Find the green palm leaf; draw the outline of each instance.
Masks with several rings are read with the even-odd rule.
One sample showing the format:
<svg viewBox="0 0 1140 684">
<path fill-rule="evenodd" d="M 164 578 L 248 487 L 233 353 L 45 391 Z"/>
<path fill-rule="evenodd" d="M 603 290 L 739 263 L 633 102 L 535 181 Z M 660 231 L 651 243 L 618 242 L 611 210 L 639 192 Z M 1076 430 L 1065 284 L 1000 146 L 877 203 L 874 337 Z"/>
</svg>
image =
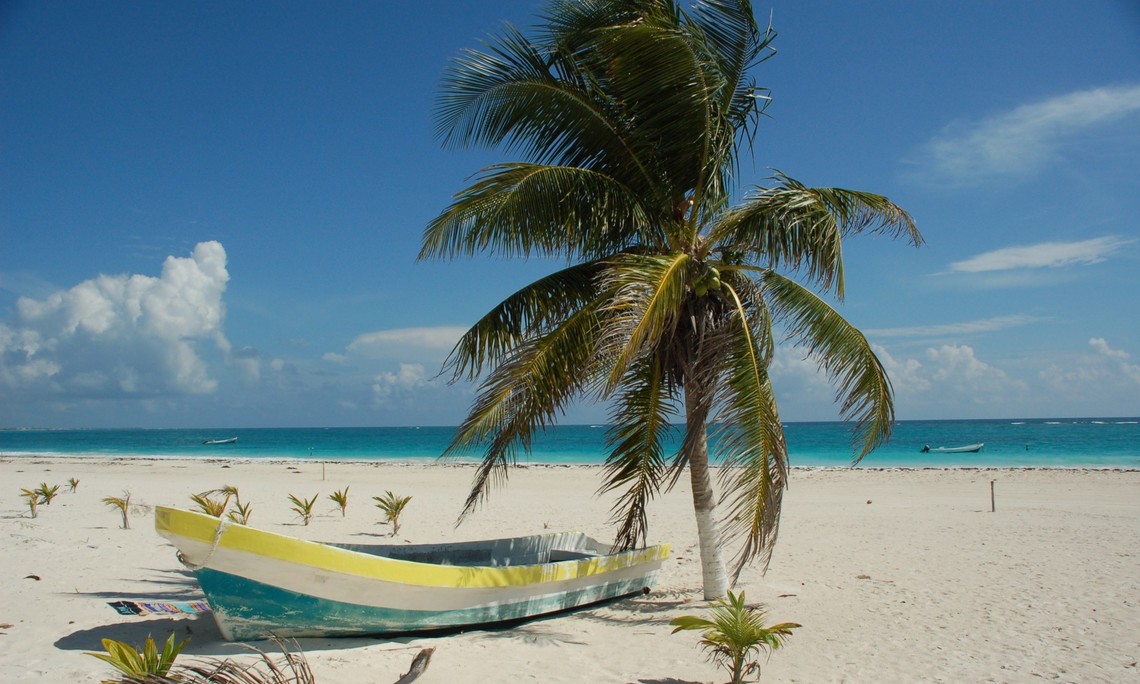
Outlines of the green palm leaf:
<svg viewBox="0 0 1140 684">
<path fill-rule="evenodd" d="M 741 543 L 732 572 L 734 582 L 746 565 L 758 556 L 766 569 L 777 536 L 783 494 L 787 481 L 787 448 L 767 367 L 768 351 L 766 344 L 771 319 L 750 317 L 744 303 L 730 286 L 736 309 L 735 324 L 726 329 L 729 339 L 724 365 L 728 372 L 722 410 L 716 417 L 716 442 L 725 467 L 720 471 L 724 502 L 728 507 L 724 517 L 726 539 Z"/>
<path fill-rule="evenodd" d="M 852 462 L 857 463 L 877 446 L 888 440 L 894 421 L 893 395 L 891 385 L 885 370 L 863 334 L 814 293 L 790 279 L 775 273 L 768 273 L 764 278 L 764 289 L 771 299 L 775 316 L 789 325 L 789 335 L 804 345 L 809 353 L 817 358 L 821 367 L 837 387 L 836 399 L 840 406 L 841 419 L 855 421 L 854 439 L 862 444 Z"/>
<path fill-rule="evenodd" d="M 660 344 L 667 331 L 675 326 L 692 277 L 690 270 L 692 261 L 689 255 L 682 252 L 663 256 L 624 254 L 616 256 L 602 276 L 602 287 L 610 296 L 607 311 L 610 315 L 608 340 L 621 342 L 615 349 L 614 360 L 606 390 L 607 394 L 617 385 L 637 356 Z"/>
<path fill-rule="evenodd" d="M 587 263 L 572 266 L 544 277 L 524 287 L 506 299 L 485 315 L 462 336 L 444 364 L 452 370 L 454 381 L 463 378 L 474 379 L 480 375 L 486 366 L 493 366 L 518 345 L 554 327 L 594 300 L 596 295 L 594 281 L 601 269 L 601 263 Z"/>
<path fill-rule="evenodd" d="M 761 265 L 774 270 L 785 268 L 795 271 L 803 270 L 809 279 L 842 299 L 844 292 L 842 253 L 842 237 L 870 230 L 896 237 L 907 237 L 916 247 L 922 243 L 922 238 L 909 214 L 880 195 L 834 188 L 810 188 L 782 174 L 776 174 L 777 187 L 760 188 L 746 196 L 743 204 L 724 214 L 711 231 L 710 239 L 753 254 Z"/>
<path fill-rule="evenodd" d="M 649 503 L 660 489 L 665 469 L 663 443 L 672 429 L 670 420 L 675 413 L 673 402 L 675 391 L 662 364 L 655 357 L 640 359 L 628 373 L 615 400 L 607 440 L 612 449 L 606 460 L 604 482 L 598 493 L 622 491 L 613 505 L 611 522 L 617 525 L 614 547 L 618 549 L 632 549 L 645 544 L 648 531 L 647 511 Z"/>
<path fill-rule="evenodd" d="M 620 250 L 637 240 L 654 240 L 645 211 L 626 186 L 614 178 L 588 169 L 532 164 L 502 164 L 486 169 L 475 183 L 457 195 L 451 206 L 430 223 L 425 233 L 420 258 L 452 257 L 480 252 L 499 253 L 512 257 L 543 256 L 594 258 Z"/>
<path fill-rule="evenodd" d="M 445 455 L 462 453 L 484 446 L 484 453 L 470 494 L 463 509 L 464 516 L 472 512 L 486 496 L 488 489 L 505 481 L 508 467 L 516 463 L 518 449 L 528 450 L 534 434 L 552 424 L 562 408 L 590 382 L 593 359 L 594 338 L 598 332 L 596 307 L 589 305 L 573 313 L 548 333 L 520 342 L 492 371 L 482 385 L 470 412 L 459 428 Z"/>
</svg>

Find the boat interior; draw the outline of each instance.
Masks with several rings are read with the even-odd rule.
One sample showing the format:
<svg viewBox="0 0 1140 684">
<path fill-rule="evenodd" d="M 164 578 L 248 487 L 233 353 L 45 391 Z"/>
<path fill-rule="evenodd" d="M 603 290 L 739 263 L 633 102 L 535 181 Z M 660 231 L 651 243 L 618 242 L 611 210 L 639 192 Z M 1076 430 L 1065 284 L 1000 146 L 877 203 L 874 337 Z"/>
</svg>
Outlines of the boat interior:
<svg viewBox="0 0 1140 684">
<path fill-rule="evenodd" d="M 611 553 L 610 547 L 600 543 L 582 533 L 569 532 L 494 540 L 442 544 L 390 545 L 328 544 L 346 550 L 408 562 L 471 567 L 509 567 L 581 560 Z"/>
</svg>

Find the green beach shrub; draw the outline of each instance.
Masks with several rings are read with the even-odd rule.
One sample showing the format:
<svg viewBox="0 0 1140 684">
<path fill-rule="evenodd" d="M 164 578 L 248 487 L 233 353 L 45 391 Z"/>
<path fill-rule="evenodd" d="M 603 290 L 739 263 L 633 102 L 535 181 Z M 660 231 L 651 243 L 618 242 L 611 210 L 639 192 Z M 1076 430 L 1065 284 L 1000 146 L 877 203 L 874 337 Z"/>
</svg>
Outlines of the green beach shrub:
<svg viewBox="0 0 1140 684">
<path fill-rule="evenodd" d="M 72 493 L 76 493 L 79 483 L 79 479 L 74 477 L 73 477 L 68 480 L 69 491 Z"/>
<path fill-rule="evenodd" d="M 728 669 L 732 675 L 731 684 L 741 684 L 746 675 L 755 672 L 759 681 L 760 663 L 752 658 L 761 650 L 768 654 L 781 647 L 793 630 L 802 626 L 795 623 L 782 623 L 770 626 L 764 625 L 766 614 L 763 606 L 746 607 L 744 591 L 737 594 L 729 591 L 726 597 L 719 598 L 710 603 L 712 620 L 696 616 L 681 616 L 669 621 L 674 627 L 673 633 L 686 630 L 703 630 L 700 644 L 706 652 L 708 659 L 718 666 Z"/>
</svg>

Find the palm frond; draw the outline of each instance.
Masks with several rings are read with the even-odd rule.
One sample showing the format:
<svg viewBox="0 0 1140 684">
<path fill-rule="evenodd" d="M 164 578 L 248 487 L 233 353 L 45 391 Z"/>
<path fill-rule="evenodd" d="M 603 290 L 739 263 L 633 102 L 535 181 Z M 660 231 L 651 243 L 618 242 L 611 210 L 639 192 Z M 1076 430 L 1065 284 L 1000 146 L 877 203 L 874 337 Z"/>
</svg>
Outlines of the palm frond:
<svg viewBox="0 0 1140 684">
<path fill-rule="evenodd" d="M 601 271 L 602 263 L 588 262 L 571 266 L 543 277 L 520 289 L 489 311 L 460 338 L 444 365 L 445 373 L 449 368 L 455 381 L 465 377 L 472 380 L 481 375 L 485 367 L 495 365 L 517 345 L 554 327 L 593 300 L 595 296 L 594 280 Z"/>
<path fill-rule="evenodd" d="M 725 213 L 710 232 L 712 241 L 749 253 L 765 267 L 773 269 L 803 270 L 811 281 L 843 298 L 844 293 L 842 237 L 866 231 L 907 238 L 917 247 L 923 241 L 912 218 L 907 212 L 880 195 L 836 188 L 810 188 L 782 174 L 777 174 L 775 188 L 760 188 L 746 196 L 743 204 Z"/>
<path fill-rule="evenodd" d="M 727 350 L 721 362 L 728 375 L 719 397 L 721 408 L 715 418 L 714 443 L 724 466 L 721 471 L 722 503 L 727 506 L 722 527 L 726 541 L 740 543 L 732 571 L 733 583 L 746 565 L 758 557 L 766 570 L 778 531 L 783 492 L 787 482 L 787 448 L 770 379 L 767 372 L 766 340 L 770 338 L 770 319 L 750 314 L 748 308 L 731 286 L 726 286 L 735 306 L 732 322 L 724 328 Z"/>
<path fill-rule="evenodd" d="M 630 148 L 619 116 L 589 73 L 582 73 L 589 66 L 574 55 L 561 52 L 556 45 L 532 41 L 509 26 L 505 35 L 488 44 L 484 51 L 467 50 L 445 75 L 436 113 L 436 132 L 446 146 L 503 146 L 509 150 L 516 149 L 533 162 L 596 169 L 603 158 L 610 173 L 635 181 L 640 190 L 652 190 L 657 180 Z"/>
<path fill-rule="evenodd" d="M 609 175 L 582 168 L 523 163 L 498 164 L 483 171 L 474 184 L 457 194 L 451 205 L 430 222 L 424 233 L 419 258 L 451 258 L 485 252 L 513 257 L 544 256 L 592 258 L 617 251 L 637 242 L 660 242 L 636 194 Z"/>
<path fill-rule="evenodd" d="M 803 344 L 837 387 L 836 396 L 842 420 L 854 420 L 853 441 L 862 444 L 852 461 L 856 463 L 889 438 L 894 421 L 893 392 L 886 372 L 864 335 L 813 292 L 792 280 L 775 273 L 768 273 L 763 280 L 764 291 L 769 295 L 774 315 L 789 326 L 789 336 Z"/>
<path fill-rule="evenodd" d="M 651 161 L 646 164 L 666 180 L 663 186 L 671 188 L 699 188 L 706 173 L 708 134 L 711 123 L 710 105 L 716 87 L 710 84 L 698 49 L 685 30 L 675 22 L 645 20 L 619 25 L 597 33 L 594 46 L 610 64 L 620 64 L 620 68 L 611 70 L 607 86 L 611 92 L 620 93 L 622 111 L 632 124 L 626 136 L 637 158 Z"/>
<path fill-rule="evenodd" d="M 606 311 L 610 316 L 607 322 L 607 336 L 616 353 L 612 355 L 613 364 L 605 391 L 606 395 L 618 385 L 636 358 L 659 344 L 675 324 L 682 309 L 681 304 L 690 289 L 692 258 L 682 252 L 662 256 L 633 254 L 629 253 L 616 256 L 608 262 L 607 268 L 601 276 L 601 289 L 609 294 Z"/>
<path fill-rule="evenodd" d="M 716 137 L 719 150 L 717 157 L 724 160 L 720 181 L 727 189 L 739 169 L 738 146 L 753 144 L 760 120 L 771 100 L 768 89 L 761 87 L 750 73 L 752 69 L 775 54 L 773 43 L 777 35 L 769 24 L 762 32 L 756 23 L 750 0 L 702 0 L 695 5 L 693 14 L 695 22 L 703 32 L 710 47 L 706 61 L 715 66 L 717 73 L 716 111 L 720 118 Z M 716 217 L 711 211 L 704 219 Z"/>
<path fill-rule="evenodd" d="M 583 51 L 592 41 L 597 32 L 608 27 L 638 21 L 646 14 L 656 10 L 661 11 L 663 3 L 659 0 L 551 0 L 542 15 L 555 44 L 567 52 L 576 53 Z"/>
<path fill-rule="evenodd" d="M 617 526 L 614 549 L 631 549 L 645 544 L 648 530 L 647 507 L 659 491 L 665 468 L 663 444 L 672 428 L 670 420 L 675 414 L 676 408 L 673 403 L 674 389 L 660 362 L 652 357 L 642 359 L 630 369 L 614 402 L 607 439 L 612 449 L 606 459 L 604 482 L 598 494 L 624 489 L 612 507 L 611 523 Z"/>
<path fill-rule="evenodd" d="M 483 447 L 484 453 L 460 519 L 472 512 L 487 495 L 490 488 L 505 481 L 509 467 L 516 463 L 519 449 L 528 450 L 534 434 L 550 426 L 567 403 L 593 382 L 593 354 L 598 330 L 596 305 L 588 305 L 569 316 L 552 330 L 532 339 L 520 342 L 496 367 L 482 384 L 473 406 L 444 455 L 454 455 Z"/>
</svg>

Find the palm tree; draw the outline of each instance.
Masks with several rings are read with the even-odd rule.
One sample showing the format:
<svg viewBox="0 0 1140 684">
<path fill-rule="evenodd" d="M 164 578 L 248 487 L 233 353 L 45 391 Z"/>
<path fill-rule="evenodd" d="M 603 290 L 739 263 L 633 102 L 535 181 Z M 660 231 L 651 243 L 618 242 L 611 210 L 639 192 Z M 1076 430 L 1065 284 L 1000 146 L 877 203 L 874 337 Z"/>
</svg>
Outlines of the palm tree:
<svg viewBox="0 0 1140 684">
<path fill-rule="evenodd" d="M 757 26 L 749 0 L 702 0 L 685 10 L 674 0 L 552 0 L 533 38 L 509 27 L 481 51 L 466 51 L 445 75 L 437 112 L 437 131 L 446 146 L 504 146 L 529 160 L 486 167 L 425 230 L 420 258 L 453 258 L 481 253 L 566 260 L 567 265 L 508 296 L 467 331 L 445 362 L 453 381 L 482 378 L 476 399 L 446 453 L 483 451 L 463 516 L 476 509 L 538 433 L 552 425 L 568 403 L 585 398 L 610 402 L 611 416 L 603 491 L 617 494 L 612 513 L 620 549 L 645 543 L 648 502 L 689 470 L 696 513 L 706 599 L 725 595 L 729 585 L 721 542 L 739 542 L 731 580 L 758 557 L 766 568 L 776 536 L 788 465 L 785 441 L 768 370 L 780 328 L 817 360 L 836 386 L 842 417 L 855 421 L 856 462 L 888 437 L 894 414 L 889 378 L 864 336 L 826 301 L 845 295 L 841 238 L 867 231 L 923 242 L 910 215 L 880 195 L 833 188 L 811 188 L 777 172 L 770 187 L 757 187 L 732 205 L 739 155 L 750 148 L 769 98 L 750 73 L 771 55 L 775 33 Z M 710 449 L 719 469 L 725 515 L 719 521 L 710 468 Z M 667 455 L 664 445 L 676 416 L 685 423 L 678 453 Z"/>
</svg>

